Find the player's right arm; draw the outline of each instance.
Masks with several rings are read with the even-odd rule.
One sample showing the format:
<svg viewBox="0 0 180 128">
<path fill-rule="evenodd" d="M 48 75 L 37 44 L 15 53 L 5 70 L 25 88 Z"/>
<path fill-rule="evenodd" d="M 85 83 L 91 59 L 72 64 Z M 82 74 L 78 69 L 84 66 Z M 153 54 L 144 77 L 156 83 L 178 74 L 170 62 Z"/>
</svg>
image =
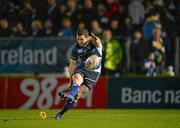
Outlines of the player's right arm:
<svg viewBox="0 0 180 128">
<path fill-rule="evenodd" d="M 69 67 L 70 81 L 70 87 L 72 83 L 72 78 L 71 78 L 74 73 L 75 70 L 77 66 L 77 60 L 78 56 L 77 52 L 76 45 L 74 45 L 73 50 L 72 50 L 70 59 L 69 63 Z"/>
<path fill-rule="evenodd" d="M 76 67 L 77 67 L 77 63 L 76 60 L 70 59 L 69 68 L 69 72 L 71 77 L 72 75 L 73 74 Z"/>
<path fill-rule="evenodd" d="M 70 76 L 72 76 L 76 67 L 77 67 L 77 60 L 78 58 L 77 49 L 76 45 L 74 45 L 72 50 L 70 59 L 69 64 L 69 70 Z"/>
<path fill-rule="evenodd" d="M 77 62 L 75 60 L 71 59 L 70 58 L 69 65 L 69 76 L 70 74 L 69 82 L 69 86 L 68 84 L 69 88 L 70 88 L 72 84 L 72 76 L 74 73 L 75 69 L 77 66 Z"/>
</svg>

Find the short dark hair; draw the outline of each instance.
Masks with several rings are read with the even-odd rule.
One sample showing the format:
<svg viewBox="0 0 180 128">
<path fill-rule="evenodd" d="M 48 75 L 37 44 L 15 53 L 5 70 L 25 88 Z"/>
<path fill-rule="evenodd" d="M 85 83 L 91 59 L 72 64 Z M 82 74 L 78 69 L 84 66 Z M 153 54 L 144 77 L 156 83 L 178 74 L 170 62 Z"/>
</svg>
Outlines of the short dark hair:
<svg viewBox="0 0 180 128">
<path fill-rule="evenodd" d="M 81 29 L 77 30 L 76 34 L 77 36 L 81 36 L 84 35 L 85 37 L 89 36 L 89 33 L 87 29 Z"/>
</svg>

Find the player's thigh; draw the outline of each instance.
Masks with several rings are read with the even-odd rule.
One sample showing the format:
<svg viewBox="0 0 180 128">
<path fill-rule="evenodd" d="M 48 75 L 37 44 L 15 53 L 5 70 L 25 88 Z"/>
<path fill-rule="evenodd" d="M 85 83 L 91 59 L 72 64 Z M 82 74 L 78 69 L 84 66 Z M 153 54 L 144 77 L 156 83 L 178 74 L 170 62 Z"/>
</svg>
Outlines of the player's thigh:
<svg viewBox="0 0 180 128">
<path fill-rule="evenodd" d="M 80 86 L 80 89 L 76 96 L 76 99 L 78 99 L 82 97 L 82 95 L 83 95 L 89 91 L 89 88 L 85 85 L 84 84 Z"/>
<path fill-rule="evenodd" d="M 72 75 L 72 83 L 77 83 L 75 84 L 81 85 L 83 82 L 83 77 L 80 73 L 76 73 Z"/>
</svg>

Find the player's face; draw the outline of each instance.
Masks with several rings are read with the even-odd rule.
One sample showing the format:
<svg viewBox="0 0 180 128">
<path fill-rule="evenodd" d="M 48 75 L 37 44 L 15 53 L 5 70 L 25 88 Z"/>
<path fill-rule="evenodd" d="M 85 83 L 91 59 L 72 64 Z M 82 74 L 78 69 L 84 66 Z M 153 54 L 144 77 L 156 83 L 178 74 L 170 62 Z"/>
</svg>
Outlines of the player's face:
<svg viewBox="0 0 180 128">
<path fill-rule="evenodd" d="M 79 46 L 81 46 L 81 47 L 85 45 L 88 40 L 88 38 L 87 38 L 83 35 L 79 36 L 77 36 L 77 41 Z"/>
</svg>

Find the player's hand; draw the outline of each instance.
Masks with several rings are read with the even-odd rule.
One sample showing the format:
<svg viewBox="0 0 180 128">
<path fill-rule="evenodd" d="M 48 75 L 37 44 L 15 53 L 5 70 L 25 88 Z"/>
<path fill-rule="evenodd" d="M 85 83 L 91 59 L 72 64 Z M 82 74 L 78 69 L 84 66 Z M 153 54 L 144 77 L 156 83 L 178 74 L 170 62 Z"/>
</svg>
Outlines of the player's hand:
<svg viewBox="0 0 180 128">
<path fill-rule="evenodd" d="M 93 33 L 91 33 L 91 40 L 96 42 L 98 39 L 98 37 Z"/>
<path fill-rule="evenodd" d="M 100 40 L 94 33 L 91 33 L 91 39 L 90 37 L 91 41 L 92 41 L 96 43 L 98 45 L 100 45 L 101 41 Z"/>
</svg>

